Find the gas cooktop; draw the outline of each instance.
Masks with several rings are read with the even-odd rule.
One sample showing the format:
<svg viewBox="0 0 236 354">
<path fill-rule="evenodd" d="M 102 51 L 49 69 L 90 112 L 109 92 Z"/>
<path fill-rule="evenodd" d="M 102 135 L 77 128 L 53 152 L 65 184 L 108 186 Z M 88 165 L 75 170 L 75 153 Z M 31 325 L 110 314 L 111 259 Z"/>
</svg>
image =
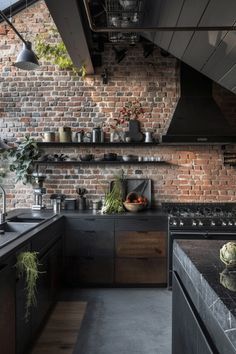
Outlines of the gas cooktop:
<svg viewBox="0 0 236 354">
<path fill-rule="evenodd" d="M 236 227 L 236 203 L 171 203 L 164 203 L 163 208 L 169 215 L 169 225 L 171 229 L 183 229 L 187 228 L 189 229 L 218 228 L 227 228 Z"/>
</svg>

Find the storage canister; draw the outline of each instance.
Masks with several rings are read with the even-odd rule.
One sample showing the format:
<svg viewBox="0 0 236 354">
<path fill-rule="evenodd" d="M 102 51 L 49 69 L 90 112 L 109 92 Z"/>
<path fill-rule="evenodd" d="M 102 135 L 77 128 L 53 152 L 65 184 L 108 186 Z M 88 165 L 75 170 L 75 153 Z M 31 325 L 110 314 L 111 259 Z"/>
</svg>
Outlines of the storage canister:
<svg viewBox="0 0 236 354">
<path fill-rule="evenodd" d="M 59 136 L 60 142 L 71 142 L 71 128 L 69 127 L 60 127 L 59 130 Z"/>
</svg>

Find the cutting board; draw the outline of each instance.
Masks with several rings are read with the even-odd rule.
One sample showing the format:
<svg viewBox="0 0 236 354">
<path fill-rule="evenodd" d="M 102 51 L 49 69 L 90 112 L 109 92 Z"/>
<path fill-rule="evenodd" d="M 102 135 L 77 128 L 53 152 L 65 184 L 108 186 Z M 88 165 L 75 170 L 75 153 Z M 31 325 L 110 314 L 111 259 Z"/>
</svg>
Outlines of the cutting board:
<svg viewBox="0 0 236 354">
<path fill-rule="evenodd" d="M 151 208 L 152 200 L 152 181 L 151 179 L 139 178 L 132 178 L 128 179 L 124 179 L 123 182 L 123 198 L 125 199 L 128 193 L 135 191 L 138 193 L 142 194 L 144 196 L 148 199 L 148 203 L 147 208 Z M 114 181 L 111 181 L 110 185 L 110 189 L 111 191 Z"/>
</svg>

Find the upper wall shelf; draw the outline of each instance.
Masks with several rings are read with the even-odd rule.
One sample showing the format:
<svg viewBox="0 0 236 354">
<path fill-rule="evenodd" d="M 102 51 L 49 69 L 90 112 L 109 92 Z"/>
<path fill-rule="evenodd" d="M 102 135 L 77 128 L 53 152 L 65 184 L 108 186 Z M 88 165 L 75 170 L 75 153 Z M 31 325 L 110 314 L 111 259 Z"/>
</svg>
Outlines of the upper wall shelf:
<svg viewBox="0 0 236 354">
<path fill-rule="evenodd" d="M 129 147 L 136 146 L 140 147 L 155 146 L 160 146 L 160 144 L 156 142 L 147 143 L 143 142 L 128 142 L 130 143 L 122 142 L 107 142 L 99 143 L 73 142 L 65 142 L 67 143 L 59 142 L 37 142 L 38 146 L 45 147 L 101 147 L 118 147 L 116 146 L 125 147 Z"/>
</svg>

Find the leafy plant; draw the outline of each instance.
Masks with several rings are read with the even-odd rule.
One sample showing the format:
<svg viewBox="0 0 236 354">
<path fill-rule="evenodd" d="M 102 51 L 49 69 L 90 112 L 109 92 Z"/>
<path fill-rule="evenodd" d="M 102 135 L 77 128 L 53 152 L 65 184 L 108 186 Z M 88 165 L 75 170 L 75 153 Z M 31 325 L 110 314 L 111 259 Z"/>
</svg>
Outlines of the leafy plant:
<svg viewBox="0 0 236 354">
<path fill-rule="evenodd" d="M 36 289 L 37 281 L 39 276 L 39 272 L 38 268 L 39 264 L 37 254 L 39 253 L 35 252 L 32 252 L 28 251 L 26 252 L 22 252 L 18 255 L 17 260 L 16 267 L 19 274 L 19 276 L 25 276 L 26 286 L 26 306 L 25 319 L 28 320 L 31 306 L 35 306 L 37 305 L 36 294 Z"/>
<path fill-rule="evenodd" d="M 25 184 L 30 183 L 33 181 L 32 173 L 34 169 L 34 162 L 41 156 L 41 152 L 38 147 L 37 143 L 34 139 L 27 135 L 21 143 L 16 147 L 10 150 L 9 151 L 9 156 L 12 158 L 10 162 L 10 171 L 16 172 L 16 182 L 21 181 Z"/>
<path fill-rule="evenodd" d="M 124 208 L 123 204 L 122 191 L 122 186 L 123 176 L 115 176 L 115 179 L 113 183 L 112 190 L 108 193 L 105 195 L 105 199 L 104 204 L 102 208 L 102 213 L 105 213 L 109 214 L 114 213 L 121 213 L 125 211 Z"/>
<path fill-rule="evenodd" d="M 52 62 L 53 64 L 58 65 L 60 69 L 72 70 L 74 74 L 80 74 L 84 80 L 86 73 L 86 68 L 84 64 L 78 69 L 73 63 L 62 40 L 60 40 L 58 31 L 56 29 L 52 29 L 48 33 L 48 38 L 46 34 L 44 35 L 38 35 L 36 39 L 35 49 L 38 57 Z M 50 39 L 55 41 L 52 43 L 50 43 Z"/>
</svg>

